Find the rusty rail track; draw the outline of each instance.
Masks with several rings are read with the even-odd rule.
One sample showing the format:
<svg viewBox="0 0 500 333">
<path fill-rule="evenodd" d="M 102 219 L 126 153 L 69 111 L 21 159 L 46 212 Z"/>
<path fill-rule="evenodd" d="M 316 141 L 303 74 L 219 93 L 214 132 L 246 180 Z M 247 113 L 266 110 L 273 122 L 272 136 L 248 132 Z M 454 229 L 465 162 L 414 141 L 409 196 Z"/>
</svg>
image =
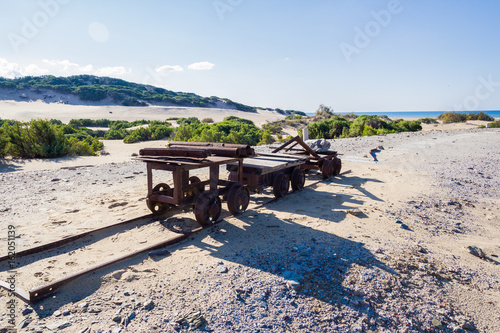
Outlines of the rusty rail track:
<svg viewBox="0 0 500 333">
<path fill-rule="evenodd" d="M 154 218 L 154 214 L 147 214 L 142 216 L 134 218 L 110 225 L 95 229 L 84 232 L 79 234 L 70 236 L 59 240 L 44 244 L 31 248 L 20 251 L 15 254 L 16 259 L 33 254 L 39 253 L 48 250 L 56 248 L 72 242 L 84 237 L 102 232 L 108 230 L 136 222 L 145 219 L 150 218 Z M 8 255 L 0 257 L 0 263 L 9 259 Z"/>
<path fill-rule="evenodd" d="M 190 231 L 163 241 L 138 250 L 100 264 L 91 267 L 38 287 L 32 288 L 28 292 L 16 286 L 13 290 L 7 281 L 0 281 L 0 288 L 3 288 L 29 303 L 35 303 L 47 297 L 53 293 L 60 287 L 69 282 L 83 276 L 96 271 L 147 252 L 176 244 L 204 230 L 212 227 L 221 223 L 223 218 L 212 224 L 196 228 Z M 21 251 L 16 254 L 16 258 L 38 253 L 62 246 L 92 234 L 96 234 L 110 229 L 140 221 L 140 220 L 154 217 L 153 213 L 138 217 L 100 228 L 88 231 L 49 243 Z M 250 208 L 254 210 L 274 202 L 279 198 L 273 198 Z M 181 208 L 174 208 L 165 215 L 173 215 L 173 213 L 181 211 Z M 322 182 L 322 180 L 318 180 L 304 187 L 310 187 Z M 0 262 L 8 260 L 10 256 L 1 256 Z M 341 173 L 344 174 L 349 173 L 350 170 Z"/>
</svg>

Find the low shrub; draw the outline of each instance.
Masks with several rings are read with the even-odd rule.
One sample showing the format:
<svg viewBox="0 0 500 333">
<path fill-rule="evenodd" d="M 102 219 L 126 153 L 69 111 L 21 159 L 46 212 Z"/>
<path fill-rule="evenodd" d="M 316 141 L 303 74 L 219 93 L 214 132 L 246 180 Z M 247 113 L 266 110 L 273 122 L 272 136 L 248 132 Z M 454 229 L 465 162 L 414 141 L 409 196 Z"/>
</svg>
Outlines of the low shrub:
<svg viewBox="0 0 500 333">
<path fill-rule="evenodd" d="M 278 124 L 276 123 L 267 123 L 269 124 L 264 124 L 263 123 L 262 128 L 264 131 L 268 131 L 272 134 L 277 134 L 281 132 L 283 128 Z"/>
<path fill-rule="evenodd" d="M 494 118 L 483 112 L 478 112 L 480 113 L 469 113 L 467 117 L 468 120 L 473 120 L 490 121 L 494 121 Z"/>
<path fill-rule="evenodd" d="M 438 121 L 434 118 L 421 118 L 416 121 L 419 121 L 420 123 L 429 124 L 438 124 Z"/>
<path fill-rule="evenodd" d="M 467 119 L 467 114 L 455 112 L 446 112 L 442 114 L 440 114 L 437 118 L 437 119 L 442 121 L 444 123 L 442 124 L 452 123 L 465 122 Z"/>
<path fill-rule="evenodd" d="M 28 123 L 16 122 L 13 124 L 4 124 L 2 127 L 2 140 L 7 143 L 2 152 L 3 156 L 10 155 L 16 158 L 48 158 L 77 155 L 95 155 L 97 151 L 102 148 L 102 142 L 82 132 L 74 133 L 66 135 L 65 130 L 66 125 L 62 125 L 53 124 L 47 120 L 36 119 Z"/>
<path fill-rule="evenodd" d="M 491 128 L 500 128 L 500 120 L 499 120 L 489 123 L 488 127 Z"/>
</svg>

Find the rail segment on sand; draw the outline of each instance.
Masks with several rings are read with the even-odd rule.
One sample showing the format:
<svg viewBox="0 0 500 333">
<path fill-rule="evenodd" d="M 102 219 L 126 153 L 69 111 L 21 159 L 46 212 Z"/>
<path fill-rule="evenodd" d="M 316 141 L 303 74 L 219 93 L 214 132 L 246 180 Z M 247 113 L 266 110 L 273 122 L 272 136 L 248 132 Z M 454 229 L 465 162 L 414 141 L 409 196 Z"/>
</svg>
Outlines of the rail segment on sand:
<svg viewBox="0 0 500 333">
<path fill-rule="evenodd" d="M 0 286 L 28 302 L 36 302 L 55 292 L 61 286 L 79 277 L 144 253 L 178 243 L 194 234 L 219 223 L 222 210 L 222 202 L 226 202 L 228 210 L 231 214 L 241 214 L 248 208 L 250 201 L 250 192 L 258 192 L 271 185 L 275 198 L 252 208 L 256 209 L 288 194 L 291 182 L 292 190 L 298 191 L 304 188 L 307 170 L 320 170 L 324 179 L 340 174 L 341 162 L 336 152 L 317 153 L 304 143 L 299 137 L 295 137 L 269 154 L 255 154 L 253 149 L 245 145 L 214 143 L 171 142 L 168 148 L 151 148 L 141 149 L 137 159 L 145 162 L 147 170 L 147 185 L 148 189 L 146 204 L 153 213 L 75 235 L 53 242 L 16 252 L 16 259 L 63 246 L 82 238 L 108 231 L 123 226 L 154 221 L 152 217 L 161 215 L 170 216 L 187 209 L 193 209 L 197 221 L 201 226 L 180 235 L 86 269 L 63 278 L 26 291 L 16 286 L 14 291 L 8 282 L 0 281 Z M 153 183 L 153 170 L 172 173 L 173 188 L 165 182 Z M 190 175 L 190 171 L 204 168 L 209 170 L 209 178 L 204 180 Z M 224 165 L 229 172 L 228 180 L 220 178 L 220 169 Z M 9 256 L 0 257 L 0 263 L 9 260 Z"/>
</svg>

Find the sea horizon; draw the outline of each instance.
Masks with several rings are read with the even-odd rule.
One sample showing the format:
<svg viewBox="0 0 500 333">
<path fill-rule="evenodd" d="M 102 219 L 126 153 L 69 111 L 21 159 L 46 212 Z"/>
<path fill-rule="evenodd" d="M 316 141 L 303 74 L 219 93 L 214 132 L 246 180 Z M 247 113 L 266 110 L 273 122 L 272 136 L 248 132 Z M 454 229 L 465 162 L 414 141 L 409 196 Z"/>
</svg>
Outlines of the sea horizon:
<svg viewBox="0 0 500 333">
<path fill-rule="evenodd" d="M 371 115 L 386 116 L 392 119 L 403 118 L 413 118 L 417 119 L 422 118 L 437 118 L 440 114 L 451 111 L 379 111 L 375 112 L 334 112 L 334 115 L 344 115 L 348 114 L 363 115 Z M 480 111 L 455 111 L 461 113 L 478 113 L 483 112 L 494 118 L 500 118 L 500 110 L 484 110 Z M 309 116 L 315 115 L 315 113 L 305 113 Z"/>
</svg>

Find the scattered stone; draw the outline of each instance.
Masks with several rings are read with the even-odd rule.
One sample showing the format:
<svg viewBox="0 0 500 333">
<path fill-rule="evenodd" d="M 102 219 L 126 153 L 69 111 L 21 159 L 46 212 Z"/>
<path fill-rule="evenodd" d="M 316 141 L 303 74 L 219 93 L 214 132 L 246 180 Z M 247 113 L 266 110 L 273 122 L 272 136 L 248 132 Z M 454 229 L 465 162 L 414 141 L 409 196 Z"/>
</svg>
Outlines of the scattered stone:
<svg viewBox="0 0 500 333">
<path fill-rule="evenodd" d="M 423 254 L 427 254 L 428 252 L 426 249 L 419 245 L 417 245 L 417 250 L 418 252 Z"/>
<path fill-rule="evenodd" d="M 317 152 L 326 152 L 329 150 L 330 146 L 330 142 L 324 139 L 320 139 L 316 140 L 306 140 L 305 143 L 313 150 Z"/>
<path fill-rule="evenodd" d="M 67 321 L 61 320 L 63 321 L 58 321 L 51 324 L 47 324 L 46 327 L 50 330 L 61 330 L 70 326 L 71 326 L 71 323 L 68 321 Z"/>
<path fill-rule="evenodd" d="M 485 259 L 486 255 L 485 254 L 482 250 L 482 249 L 476 246 L 470 246 L 467 248 L 471 254 L 482 259 Z"/>
<path fill-rule="evenodd" d="M 126 326 L 136 317 L 136 313 L 135 312 L 131 312 L 127 318 L 125 320 L 124 325 Z"/>
<path fill-rule="evenodd" d="M 88 302 L 83 302 L 79 304 L 78 307 L 81 308 L 87 308 L 89 306 Z"/>
<path fill-rule="evenodd" d="M 143 307 L 146 310 L 152 310 L 154 307 L 154 303 L 151 299 L 150 301 L 146 302 Z"/>
<path fill-rule="evenodd" d="M 354 209 L 347 210 L 346 213 L 356 216 L 359 216 L 363 214 L 363 213 L 360 209 L 356 208 L 352 208 Z"/>
<path fill-rule="evenodd" d="M 112 320 L 113 321 L 117 323 L 121 323 L 122 321 L 122 317 L 118 315 L 117 315 L 113 317 Z"/>
<path fill-rule="evenodd" d="M 196 311 L 183 316 L 175 321 L 178 325 L 183 326 L 187 324 L 191 330 L 197 329 L 198 328 L 202 326 L 205 322 L 206 321 L 201 312 L 202 311 Z"/>
<path fill-rule="evenodd" d="M 91 333 L 91 329 L 90 327 L 86 327 L 86 328 L 80 330 L 79 333 Z"/>
<path fill-rule="evenodd" d="M 226 273 L 228 272 L 228 268 L 227 267 L 223 265 L 219 265 L 217 268 L 217 273 Z"/>
<path fill-rule="evenodd" d="M 122 329 L 123 328 L 118 327 L 114 327 L 112 331 L 112 333 L 121 333 Z"/>
<path fill-rule="evenodd" d="M 442 324 L 439 320 L 435 319 L 432 319 L 432 325 L 435 327 L 441 327 L 442 325 Z"/>
<path fill-rule="evenodd" d="M 58 317 L 62 315 L 61 311 L 58 310 L 56 311 L 52 314 L 56 317 Z"/>
<path fill-rule="evenodd" d="M 469 331 L 473 331 L 477 329 L 476 328 L 474 324 L 470 322 L 465 322 L 460 326 L 464 329 Z"/>
<path fill-rule="evenodd" d="M 62 313 L 63 316 L 67 316 L 70 315 L 70 311 L 68 310 L 64 310 Z"/>
<path fill-rule="evenodd" d="M 33 320 L 29 318 L 25 318 L 17 324 L 17 329 L 22 329 L 28 326 L 32 321 Z"/>
</svg>

